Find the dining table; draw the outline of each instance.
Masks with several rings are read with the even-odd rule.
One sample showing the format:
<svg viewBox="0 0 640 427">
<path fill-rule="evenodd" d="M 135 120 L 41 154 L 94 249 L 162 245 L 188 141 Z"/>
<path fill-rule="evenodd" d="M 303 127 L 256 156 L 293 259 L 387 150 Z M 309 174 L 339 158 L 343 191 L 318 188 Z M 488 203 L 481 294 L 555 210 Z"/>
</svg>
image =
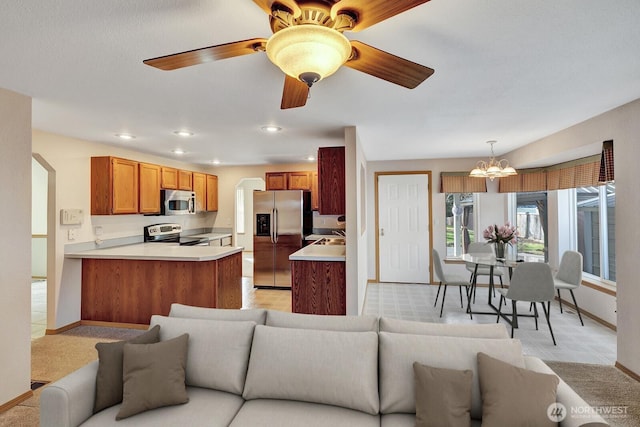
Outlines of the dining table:
<svg viewBox="0 0 640 427">
<path fill-rule="evenodd" d="M 499 313 L 505 320 L 510 321 L 507 316 L 511 313 L 503 313 L 492 303 L 495 285 L 493 272 L 495 268 L 507 268 L 510 279 L 512 276 L 513 270 L 522 260 L 507 258 L 497 258 L 495 255 L 486 253 L 466 253 L 461 256 L 461 260 L 475 265 L 468 297 L 468 301 L 467 312 L 471 314 L 490 315 L 495 315 Z M 489 267 L 489 284 L 488 299 L 487 303 L 493 311 L 473 311 L 471 308 L 471 298 L 475 293 L 477 285 L 477 273 L 479 267 Z"/>
</svg>

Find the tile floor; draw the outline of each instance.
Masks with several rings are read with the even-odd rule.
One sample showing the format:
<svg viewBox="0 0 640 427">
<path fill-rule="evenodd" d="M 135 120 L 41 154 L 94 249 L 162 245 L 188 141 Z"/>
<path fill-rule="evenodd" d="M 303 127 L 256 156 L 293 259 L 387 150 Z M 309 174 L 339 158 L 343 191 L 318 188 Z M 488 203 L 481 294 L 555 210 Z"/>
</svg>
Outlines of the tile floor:
<svg viewBox="0 0 640 427">
<path fill-rule="evenodd" d="M 557 343 L 554 347 L 544 316 L 539 323 L 539 331 L 535 330 L 533 318 L 519 318 L 520 329 L 516 329 L 514 337 L 521 340 L 525 353 L 547 360 L 613 365 L 616 360 L 616 332 L 583 315 L 585 326 L 581 326 L 577 315 L 574 311 L 563 306 L 564 314 L 560 313 L 558 304 L 554 302 L 551 306 L 551 323 Z M 458 290 L 454 288 L 448 288 L 442 319 L 439 315 L 442 292 L 438 301 L 438 308 L 433 308 L 438 286 L 412 284 L 379 284 L 373 283 L 368 285 L 364 309 L 364 314 L 390 317 L 407 320 L 448 323 L 495 323 L 497 315 L 474 315 L 472 321 L 460 306 Z M 477 288 L 476 304 L 472 304 L 473 311 L 490 311 L 487 304 L 488 288 Z M 529 305 L 521 302 L 518 306 L 519 313 L 528 313 Z M 497 305 L 498 297 L 493 302 Z"/>
</svg>

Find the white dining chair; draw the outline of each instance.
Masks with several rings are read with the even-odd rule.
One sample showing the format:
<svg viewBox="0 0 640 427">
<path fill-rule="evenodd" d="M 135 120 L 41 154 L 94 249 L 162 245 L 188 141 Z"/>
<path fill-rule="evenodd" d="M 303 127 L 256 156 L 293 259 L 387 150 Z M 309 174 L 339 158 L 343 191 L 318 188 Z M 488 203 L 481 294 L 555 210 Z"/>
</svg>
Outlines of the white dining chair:
<svg viewBox="0 0 640 427">
<path fill-rule="evenodd" d="M 563 311 L 560 290 L 569 290 L 582 326 L 584 326 L 579 307 L 575 298 L 574 289 L 577 289 L 581 284 L 582 280 L 583 262 L 583 258 L 581 253 L 576 251 L 564 251 L 558 270 L 554 278 L 554 286 L 557 292 L 561 314 Z"/>
<path fill-rule="evenodd" d="M 545 263 L 529 262 L 524 262 L 518 264 L 514 269 L 508 288 L 501 288 L 497 290 L 500 294 L 500 300 L 496 324 L 502 315 L 502 302 L 507 299 L 512 300 L 511 329 L 511 336 L 513 339 L 514 333 L 514 329 L 518 327 L 517 301 L 523 301 L 533 303 L 536 330 L 538 330 L 538 316 L 537 303 L 541 303 L 551 335 L 554 345 L 556 345 L 555 339 L 549 318 L 550 304 L 554 297 L 554 279 L 549 265 Z"/>
<path fill-rule="evenodd" d="M 442 317 L 444 304 L 446 295 L 447 286 L 454 286 L 459 287 L 461 308 L 464 308 L 462 296 L 462 287 L 464 287 L 466 291 L 468 306 L 469 309 L 469 289 L 470 283 L 461 276 L 449 274 L 445 274 L 443 268 L 440 256 L 437 250 L 433 248 L 432 255 L 434 268 L 436 276 L 439 282 L 439 285 L 434 306 L 436 307 L 441 288 L 444 285 L 442 302 L 441 303 L 440 317 Z M 470 310 L 469 310 L 470 316 L 472 317 Z"/>
</svg>

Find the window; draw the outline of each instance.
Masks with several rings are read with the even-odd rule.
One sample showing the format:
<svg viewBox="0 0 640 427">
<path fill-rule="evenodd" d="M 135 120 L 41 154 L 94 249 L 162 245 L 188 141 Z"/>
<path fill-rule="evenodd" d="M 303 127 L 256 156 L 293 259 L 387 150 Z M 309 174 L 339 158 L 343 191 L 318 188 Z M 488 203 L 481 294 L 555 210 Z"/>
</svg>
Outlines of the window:
<svg viewBox="0 0 640 427">
<path fill-rule="evenodd" d="M 445 217 L 447 257 L 459 256 L 466 252 L 469 242 L 475 241 L 475 211 L 474 213 L 475 198 L 473 193 L 446 193 L 446 208 Z"/>
<path fill-rule="evenodd" d="M 595 187 L 583 187 L 575 189 L 577 219 L 576 223 L 577 233 L 577 249 L 583 256 L 583 268 L 584 272 L 605 280 L 616 281 L 615 260 L 615 184 L 611 183 L 606 185 Z"/>
<path fill-rule="evenodd" d="M 525 192 L 523 193 L 516 193 L 516 226 L 518 231 L 517 254 L 518 259 L 522 259 L 528 262 L 535 261 L 544 262 L 548 262 L 548 247 L 547 232 L 548 228 L 547 207 L 547 192 Z"/>
</svg>

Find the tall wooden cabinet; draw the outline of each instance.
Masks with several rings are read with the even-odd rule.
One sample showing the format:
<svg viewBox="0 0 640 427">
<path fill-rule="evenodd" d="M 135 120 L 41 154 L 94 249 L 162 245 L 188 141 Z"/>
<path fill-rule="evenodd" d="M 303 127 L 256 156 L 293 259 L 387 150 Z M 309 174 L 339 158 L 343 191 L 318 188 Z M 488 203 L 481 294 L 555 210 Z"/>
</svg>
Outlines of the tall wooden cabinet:
<svg viewBox="0 0 640 427">
<path fill-rule="evenodd" d="M 195 172 L 194 171 L 192 175 L 193 181 L 193 190 L 195 194 L 196 198 L 196 212 L 201 212 L 206 211 L 207 201 L 207 183 L 206 174 Z"/>
<path fill-rule="evenodd" d="M 344 215 L 346 210 L 345 193 L 345 147 L 325 147 L 318 150 L 318 199 L 319 213 L 322 215 Z"/>
<path fill-rule="evenodd" d="M 206 175 L 206 191 L 207 195 L 206 202 L 206 211 L 218 211 L 218 177 L 214 175 Z"/>
<path fill-rule="evenodd" d="M 161 167 L 157 165 L 144 163 L 139 163 L 139 213 L 146 214 L 153 214 L 160 213 L 160 197 L 159 197 L 161 186 Z"/>
<path fill-rule="evenodd" d="M 138 213 L 138 203 L 139 167 L 138 162 L 112 157 L 91 157 L 91 215 L 132 214 Z"/>
</svg>

